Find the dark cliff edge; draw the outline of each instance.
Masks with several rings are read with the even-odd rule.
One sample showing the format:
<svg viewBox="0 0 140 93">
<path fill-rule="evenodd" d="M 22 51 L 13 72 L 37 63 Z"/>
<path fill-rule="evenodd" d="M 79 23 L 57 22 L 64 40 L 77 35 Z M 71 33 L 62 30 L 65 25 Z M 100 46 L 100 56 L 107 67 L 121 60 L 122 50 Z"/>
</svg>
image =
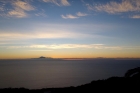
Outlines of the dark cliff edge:
<svg viewBox="0 0 140 93">
<path fill-rule="evenodd" d="M 138 68 L 131 69 L 126 72 L 124 76 L 125 77 L 111 77 L 103 80 L 99 80 L 93 81 L 90 83 L 82 85 L 76 87 L 70 86 L 72 87 L 56 88 L 49 88 L 37 89 L 33 89 L 17 88 L 8 88 L 0 89 L 0 93 L 9 93 L 7 92 L 12 93 L 90 93 L 99 92 L 97 93 L 103 92 L 108 93 L 106 92 L 113 93 L 123 93 L 123 92 L 125 93 L 130 92 L 135 93 L 139 93 L 140 91 L 139 86 L 140 88 L 140 67 L 136 67 Z"/>
</svg>

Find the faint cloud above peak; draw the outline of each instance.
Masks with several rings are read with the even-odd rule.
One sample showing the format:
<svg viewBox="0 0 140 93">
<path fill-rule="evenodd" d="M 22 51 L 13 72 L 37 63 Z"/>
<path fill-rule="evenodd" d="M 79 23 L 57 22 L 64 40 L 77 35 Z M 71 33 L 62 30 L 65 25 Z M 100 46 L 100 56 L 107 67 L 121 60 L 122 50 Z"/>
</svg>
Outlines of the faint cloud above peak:
<svg viewBox="0 0 140 93">
<path fill-rule="evenodd" d="M 130 16 L 130 18 L 139 19 L 140 19 L 140 15 L 132 15 L 134 16 Z"/>
<path fill-rule="evenodd" d="M 37 16 L 40 17 L 38 16 L 47 17 L 47 15 L 43 12 L 39 12 L 41 13 L 36 13 L 35 16 Z"/>
<path fill-rule="evenodd" d="M 136 12 L 140 11 L 140 0 L 123 0 L 120 2 L 112 1 L 105 4 L 96 4 L 92 5 L 90 4 L 86 4 L 86 5 L 89 10 L 105 12 L 113 14 L 127 12 Z"/>
<path fill-rule="evenodd" d="M 68 0 L 43 0 L 43 2 L 49 3 L 53 3 L 58 6 L 70 6 L 70 2 L 69 4 Z"/>
<path fill-rule="evenodd" d="M 78 12 L 75 14 L 78 16 L 87 16 L 89 14 Z"/>
<path fill-rule="evenodd" d="M 35 16 L 40 17 L 48 17 L 46 11 L 43 9 L 41 9 L 41 11 L 40 9 L 38 13 L 35 13 Z"/>
<path fill-rule="evenodd" d="M 74 19 L 79 17 L 69 14 L 65 15 L 61 15 L 62 18 L 67 19 Z"/>
<path fill-rule="evenodd" d="M 89 15 L 88 14 L 80 12 L 77 12 L 76 15 L 69 14 L 65 15 L 61 15 L 62 18 L 65 19 L 75 19 L 81 17 Z"/>
</svg>

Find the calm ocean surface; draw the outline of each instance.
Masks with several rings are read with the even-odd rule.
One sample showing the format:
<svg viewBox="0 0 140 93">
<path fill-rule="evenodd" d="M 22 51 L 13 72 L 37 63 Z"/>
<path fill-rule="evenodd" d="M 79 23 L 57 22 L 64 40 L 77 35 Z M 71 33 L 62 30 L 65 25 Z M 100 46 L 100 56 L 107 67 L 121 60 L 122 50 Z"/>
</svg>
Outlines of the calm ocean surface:
<svg viewBox="0 0 140 93">
<path fill-rule="evenodd" d="M 27 59 L 25 60 L 0 60 L 0 88 L 6 88 L 10 87 L 14 88 L 18 88 L 22 87 L 32 89 L 48 88 L 53 87 L 58 87 L 77 86 L 83 84 L 89 83 L 94 80 L 105 79 L 106 79 L 113 76 L 124 76 L 125 72 L 129 69 L 135 68 L 136 67 L 140 67 L 140 60 L 124 60 L 104 59 L 84 60 L 56 60 L 36 59 Z"/>
</svg>

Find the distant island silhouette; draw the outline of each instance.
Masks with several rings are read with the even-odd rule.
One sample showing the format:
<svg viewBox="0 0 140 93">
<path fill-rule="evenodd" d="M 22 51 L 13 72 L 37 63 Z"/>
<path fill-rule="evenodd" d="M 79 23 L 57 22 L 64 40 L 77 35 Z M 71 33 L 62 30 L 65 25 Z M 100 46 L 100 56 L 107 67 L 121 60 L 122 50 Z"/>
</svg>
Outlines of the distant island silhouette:
<svg viewBox="0 0 140 93">
<path fill-rule="evenodd" d="M 37 58 L 30 58 L 33 59 L 39 59 L 52 60 L 56 60 L 56 58 L 48 57 L 41 56 Z"/>
<path fill-rule="evenodd" d="M 139 87 L 140 83 L 140 67 L 136 67 L 138 68 L 134 68 L 129 70 L 125 73 L 123 77 L 119 77 L 115 76 L 116 77 L 110 77 L 106 79 L 102 80 L 99 80 L 93 81 L 90 83 L 82 85 L 80 85 L 76 87 L 70 86 L 71 87 L 57 88 L 51 88 L 35 89 L 18 88 L 6 88 L 0 89 L 0 93 L 9 93 L 7 92 L 12 93 L 94 93 L 95 92 L 99 93 L 103 92 L 108 93 L 129 93 L 127 92 L 135 93 L 139 93 L 140 91 Z"/>
<path fill-rule="evenodd" d="M 40 56 L 42 57 L 38 57 L 41 58 L 47 58 L 43 56 Z"/>
</svg>

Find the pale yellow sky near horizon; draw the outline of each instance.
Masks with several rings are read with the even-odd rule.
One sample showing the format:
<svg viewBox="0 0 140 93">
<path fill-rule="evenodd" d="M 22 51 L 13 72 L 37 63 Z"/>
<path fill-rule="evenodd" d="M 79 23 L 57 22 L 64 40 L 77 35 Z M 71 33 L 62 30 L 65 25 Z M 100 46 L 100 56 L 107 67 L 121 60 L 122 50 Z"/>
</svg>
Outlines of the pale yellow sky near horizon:
<svg viewBox="0 0 140 93">
<path fill-rule="evenodd" d="M 13 50 L 4 51 L 0 53 L 0 59 L 18 59 L 33 58 L 39 58 L 41 56 L 47 57 L 58 58 L 95 58 L 99 57 L 112 58 L 119 58 L 117 57 L 126 58 L 126 57 L 133 58 L 140 58 L 140 56 L 138 55 L 140 55 L 139 51 L 134 50 L 130 52 L 131 51 L 117 50 L 110 50 L 106 49 L 108 50 L 100 49 L 62 49 L 48 50 L 44 51 L 46 50 L 29 50 L 13 49 L 15 50 L 11 49 Z"/>
</svg>

